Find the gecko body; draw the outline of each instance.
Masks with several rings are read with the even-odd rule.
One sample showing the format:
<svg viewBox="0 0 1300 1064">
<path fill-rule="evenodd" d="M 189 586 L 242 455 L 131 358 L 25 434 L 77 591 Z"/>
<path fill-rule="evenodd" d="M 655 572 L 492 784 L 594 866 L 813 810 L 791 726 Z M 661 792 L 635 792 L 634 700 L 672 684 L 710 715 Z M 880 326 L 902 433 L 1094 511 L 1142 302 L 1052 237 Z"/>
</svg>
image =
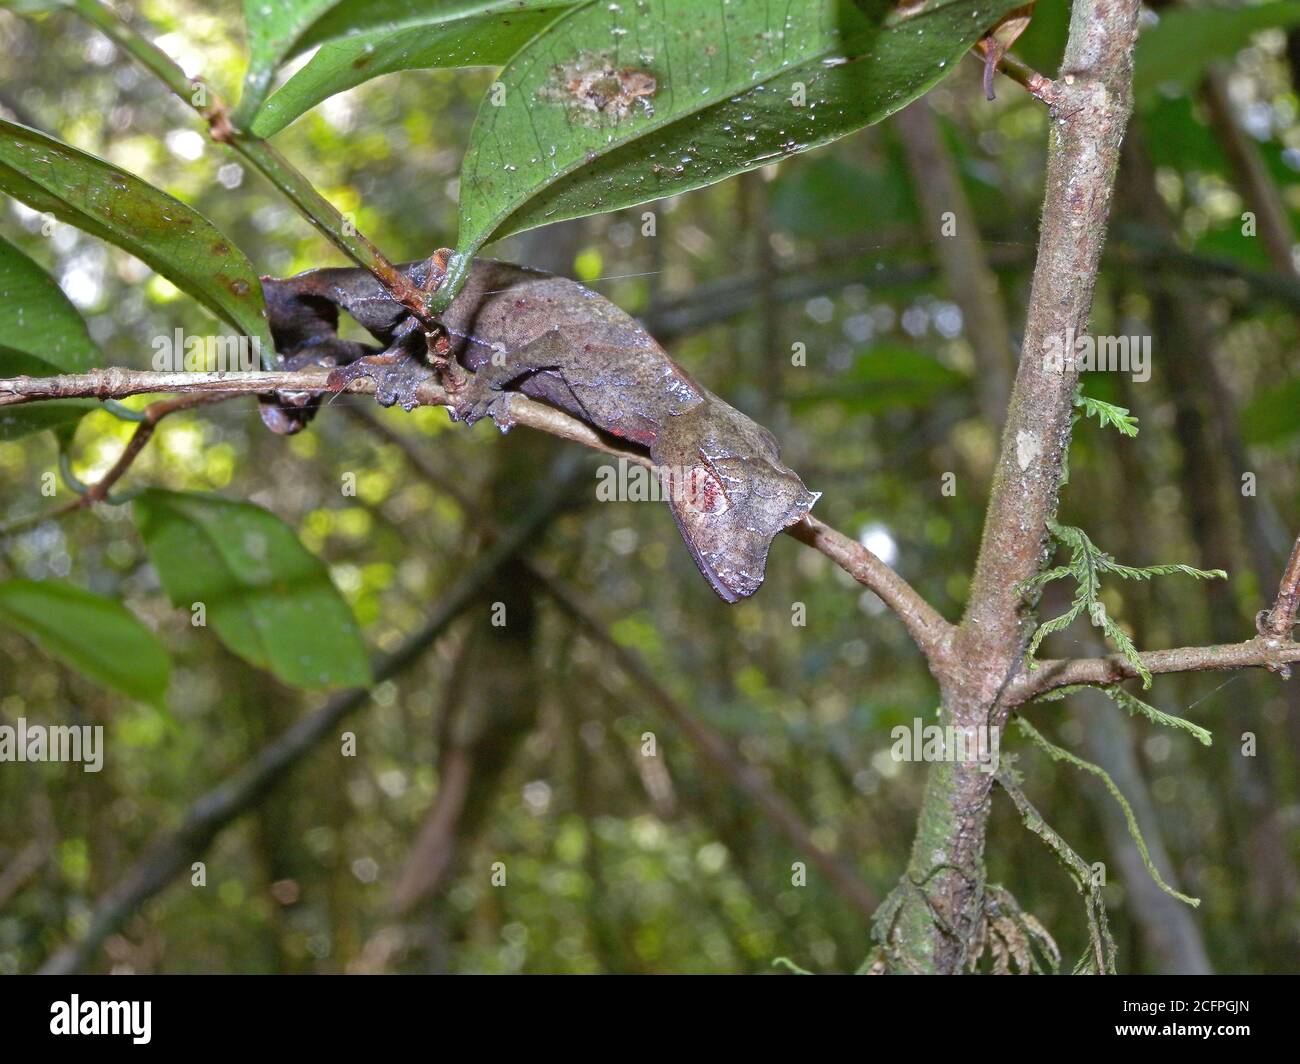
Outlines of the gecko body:
<svg viewBox="0 0 1300 1064">
<path fill-rule="evenodd" d="M 761 584 L 771 539 L 806 515 L 817 498 L 781 460 L 772 434 L 689 377 L 633 318 L 604 297 L 574 281 L 505 262 L 478 259 L 461 290 L 438 320 L 448 339 L 442 354 L 470 374 L 455 382 L 452 417 L 470 423 L 489 416 L 503 429 L 510 427 L 509 398 L 517 392 L 559 408 L 599 430 L 646 450 L 655 467 L 680 530 L 700 571 L 723 599 L 731 603 L 753 594 Z M 427 339 L 411 315 L 364 269 L 320 269 L 285 280 L 264 279 L 274 338 L 291 365 L 311 361 L 345 367 L 340 374 L 374 376 L 380 402 L 415 405 L 415 388 L 434 371 L 422 363 Z M 339 306 L 388 348 L 384 353 L 336 336 Z M 401 268 L 413 282 L 430 291 L 441 281 L 438 257 Z"/>
</svg>

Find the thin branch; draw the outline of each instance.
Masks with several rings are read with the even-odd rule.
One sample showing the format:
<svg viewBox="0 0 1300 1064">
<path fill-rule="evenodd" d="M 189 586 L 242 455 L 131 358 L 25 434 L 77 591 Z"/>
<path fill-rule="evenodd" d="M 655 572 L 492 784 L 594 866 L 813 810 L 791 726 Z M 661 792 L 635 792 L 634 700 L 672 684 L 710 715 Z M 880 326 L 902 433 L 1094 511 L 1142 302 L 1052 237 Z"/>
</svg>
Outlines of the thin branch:
<svg viewBox="0 0 1300 1064">
<path fill-rule="evenodd" d="M 319 370 L 263 372 L 163 372 L 112 367 L 79 373 L 39 377 L 22 376 L 0 380 L 0 406 L 61 398 L 119 399 L 139 394 L 166 393 L 186 394 L 191 393 L 261 394 L 278 390 L 312 392 L 330 392 L 325 382 L 328 374 Z M 374 393 L 373 381 L 364 378 L 350 383 L 344 391 Z M 434 389 L 425 401 L 431 404 L 445 401 L 441 389 Z"/>
<path fill-rule="evenodd" d="M 1289 642 L 1282 644 L 1262 636 L 1244 642 L 1209 646 L 1185 647 L 1140 653 L 1139 658 L 1150 673 L 1161 674 L 1260 667 L 1285 673 L 1289 665 L 1300 661 L 1300 644 Z M 1036 668 L 1018 676 L 1007 689 L 1004 703 L 1013 706 L 1057 688 L 1075 685 L 1110 685 L 1137 677 L 1138 672 L 1132 663 L 1117 655 L 1082 659 L 1049 659 L 1038 662 Z"/>
<path fill-rule="evenodd" d="M 160 421 L 168 415 L 183 410 L 223 401 L 234 396 L 227 393 L 195 393 L 152 403 L 141 412 L 143 416 L 114 465 L 99 480 L 69 502 L 49 510 L 26 515 L 0 525 L 0 534 L 9 534 L 32 525 L 58 518 L 109 500 L 109 491 L 125 475 L 151 439 Z"/>
<path fill-rule="evenodd" d="M 1050 106 L 1056 102 L 1057 89 L 1054 81 L 1043 75 L 1015 56 L 1008 53 L 1001 56 L 995 65 L 998 71 L 1027 90 L 1033 97 Z M 976 46 L 967 53 L 984 67 L 987 61 L 980 46 Z"/>
<path fill-rule="evenodd" d="M 45 378 L 23 377 L 0 379 L 0 406 L 58 398 L 119 398 L 135 394 L 165 392 L 214 394 L 229 397 L 235 394 L 260 394 L 278 390 L 324 394 L 333 391 L 326 384 L 328 373 L 318 370 L 287 372 L 217 373 L 162 372 L 111 368 Z M 953 627 L 900 576 L 865 547 L 810 515 L 784 531 L 824 554 L 894 609 L 931 663 L 943 654 Z M 648 467 L 652 464 L 646 454 L 624 448 L 583 422 L 559 410 L 514 392 L 508 406 L 511 421 Z M 423 405 L 448 405 L 447 391 L 431 380 L 421 386 L 418 397 Z M 346 392 L 373 393 L 375 385 L 368 377 L 349 382 Z"/>
<path fill-rule="evenodd" d="M 1278 641 L 1291 642 L 1292 630 L 1295 626 L 1297 609 L 1300 604 L 1300 538 L 1297 538 L 1280 582 L 1274 606 L 1258 618 L 1257 622 L 1261 635 Z"/>
<path fill-rule="evenodd" d="M 126 24 L 102 0 L 74 0 L 72 10 L 100 30 L 159 78 L 184 103 L 206 121 L 213 141 L 228 145 L 273 184 L 319 232 L 353 260 L 370 271 L 394 297 L 423 322 L 429 324 L 422 291 L 393 265 L 362 233 L 316 190 L 315 185 L 265 141 L 232 127 L 227 107 L 211 87 L 200 80 L 191 80 L 171 58 L 145 36 Z"/>
<path fill-rule="evenodd" d="M 947 621 L 899 574 L 867 548 L 809 514 L 798 523 L 786 529 L 787 534 L 822 553 L 861 584 L 874 592 L 901 620 L 911 637 L 934 667 L 946 661 L 955 627 Z"/>
<path fill-rule="evenodd" d="M 1300 661 L 1300 644 L 1293 641 L 1291 633 L 1300 601 L 1300 541 L 1298 537 L 1283 574 L 1274 606 L 1257 617 L 1258 637 L 1239 643 L 1169 649 L 1142 653 L 1137 656 L 1150 674 L 1160 674 L 1261 667 L 1290 678 L 1290 665 Z M 1104 657 L 1083 659 L 1051 659 L 1040 661 L 1029 671 L 1019 673 L 1008 687 L 1005 702 L 1013 706 L 1055 689 L 1075 685 L 1112 685 L 1141 675 L 1133 663 L 1118 654 Z"/>
</svg>

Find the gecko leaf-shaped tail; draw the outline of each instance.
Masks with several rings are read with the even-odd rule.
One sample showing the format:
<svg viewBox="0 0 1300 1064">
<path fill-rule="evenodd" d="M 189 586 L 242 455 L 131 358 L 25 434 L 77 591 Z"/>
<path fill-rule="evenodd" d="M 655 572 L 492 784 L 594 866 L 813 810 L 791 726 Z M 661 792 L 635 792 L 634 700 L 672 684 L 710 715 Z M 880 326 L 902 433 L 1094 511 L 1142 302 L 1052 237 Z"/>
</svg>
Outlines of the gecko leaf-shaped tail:
<svg viewBox="0 0 1300 1064">
<path fill-rule="evenodd" d="M 781 531 L 805 517 L 820 495 L 809 491 L 797 475 L 780 461 L 778 445 L 770 432 L 707 391 L 704 402 L 665 420 L 650 451 L 677 525 L 700 571 L 720 597 L 731 604 L 753 594 L 762 583 L 770 543 Z"/>
</svg>

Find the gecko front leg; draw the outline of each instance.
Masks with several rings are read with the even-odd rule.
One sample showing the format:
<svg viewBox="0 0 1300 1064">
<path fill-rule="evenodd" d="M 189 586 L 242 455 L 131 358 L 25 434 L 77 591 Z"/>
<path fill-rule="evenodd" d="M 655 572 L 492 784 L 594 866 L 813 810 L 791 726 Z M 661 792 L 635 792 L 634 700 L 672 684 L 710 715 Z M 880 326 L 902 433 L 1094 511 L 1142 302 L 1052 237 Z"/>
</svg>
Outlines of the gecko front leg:
<svg viewBox="0 0 1300 1064">
<path fill-rule="evenodd" d="M 381 353 L 356 359 L 332 372 L 327 382 L 334 391 L 342 390 L 349 382 L 367 376 L 376 382 L 376 401 L 386 407 L 399 403 L 408 412 L 419 404 L 422 385 L 442 375 L 444 385 L 455 387 L 448 374 L 440 373 L 449 364 L 447 336 L 425 332 L 416 317 L 408 317 L 392 332 L 389 346 Z M 441 249 L 428 259 L 422 291 L 431 295 L 443 281 L 449 251 Z M 348 299 L 345 291 L 343 304 L 350 314 L 369 327 L 371 323 L 365 311 L 365 297 Z M 379 301 L 381 314 L 387 312 L 392 300 L 387 296 Z"/>
<path fill-rule="evenodd" d="M 560 330 L 552 328 L 514 350 L 500 343 L 492 345 L 491 354 L 484 357 L 481 344 L 477 357 L 469 357 L 474 364 L 473 373 L 461 383 L 451 405 L 451 418 L 469 425 L 489 416 L 505 432 L 514 424 L 509 408 L 514 391 L 525 391 L 571 412 L 578 403 L 563 376 L 563 367 L 569 355 L 570 343 Z"/>
<path fill-rule="evenodd" d="M 386 407 L 399 403 L 408 412 L 421 403 L 420 392 L 422 386 L 437 376 L 436 370 L 422 359 L 428 344 L 419 322 L 412 318 L 398 328 L 389 347 L 381 353 L 362 357 L 332 371 L 327 380 L 327 386 L 334 391 L 342 391 L 351 381 L 367 376 L 376 382 L 376 401 Z"/>
</svg>

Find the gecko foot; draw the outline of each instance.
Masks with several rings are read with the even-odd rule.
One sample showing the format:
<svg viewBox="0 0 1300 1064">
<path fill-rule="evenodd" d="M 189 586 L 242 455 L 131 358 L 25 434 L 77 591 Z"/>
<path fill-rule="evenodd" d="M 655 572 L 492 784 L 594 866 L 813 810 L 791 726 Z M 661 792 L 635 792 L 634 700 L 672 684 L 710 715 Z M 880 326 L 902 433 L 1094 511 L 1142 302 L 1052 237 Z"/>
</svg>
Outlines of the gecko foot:
<svg viewBox="0 0 1300 1064">
<path fill-rule="evenodd" d="M 331 390 L 340 391 L 353 381 L 363 377 L 370 377 L 376 384 L 375 398 L 380 404 L 387 407 L 400 403 L 404 410 L 410 411 L 421 403 L 420 390 L 422 385 L 435 377 L 435 371 L 401 348 L 386 351 L 378 355 L 367 356 L 335 369 L 330 373 L 327 383 Z"/>
<path fill-rule="evenodd" d="M 494 389 L 475 374 L 465 384 L 463 390 L 451 404 L 449 410 L 452 420 L 462 422 L 469 426 L 486 417 L 490 417 L 504 433 L 515 424 L 509 410 L 512 393 Z"/>
</svg>

